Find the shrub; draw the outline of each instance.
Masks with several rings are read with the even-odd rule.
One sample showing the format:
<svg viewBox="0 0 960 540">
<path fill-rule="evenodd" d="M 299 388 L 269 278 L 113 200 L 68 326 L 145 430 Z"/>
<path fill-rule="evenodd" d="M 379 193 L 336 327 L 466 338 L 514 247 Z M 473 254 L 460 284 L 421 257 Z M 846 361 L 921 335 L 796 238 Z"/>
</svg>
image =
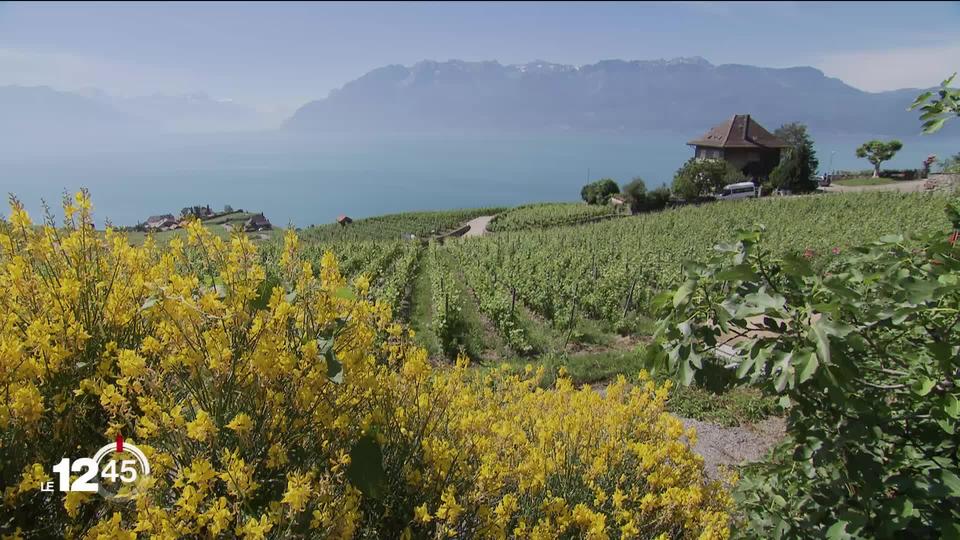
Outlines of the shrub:
<svg viewBox="0 0 960 540">
<path fill-rule="evenodd" d="M 670 190 L 664 186 L 648 192 L 642 178 L 636 177 L 628 184 L 624 188 L 623 192 L 627 199 L 633 213 L 661 210 L 667 206 L 670 198 Z"/>
<path fill-rule="evenodd" d="M 690 158 L 676 173 L 673 182 L 672 191 L 679 196 L 686 199 L 708 196 L 721 190 L 725 185 L 743 180 L 743 173 L 724 160 Z"/>
<path fill-rule="evenodd" d="M 224 242 L 193 221 L 186 242 L 176 238 L 162 249 L 150 237 L 137 248 L 113 232 L 99 233 L 90 229 L 90 200 L 83 192 L 65 206 L 68 227 L 35 226 L 15 199 L 9 221 L 0 221 L 0 387 L 0 483 L 4 488 L 0 532 L 55 537 L 123 538 L 138 535 L 164 537 L 467 537 L 654 536 L 724 538 L 728 533 L 730 498 L 720 483 L 704 481 L 702 461 L 680 437 L 687 435 L 678 420 L 662 412 L 668 389 L 648 381 L 628 389 L 622 380 L 602 395 L 560 379 L 553 390 L 536 390 L 536 374 L 498 375 L 474 383 L 462 360 L 456 369 L 435 371 L 385 304 L 367 300 L 369 284 L 363 276 L 348 285 L 331 253 L 324 253 L 317 272 L 300 254 L 299 238 L 290 230 L 268 282 L 255 246 L 241 233 Z M 141 479 L 135 504 L 112 504 L 95 495 L 44 493 L 37 488 L 63 456 L 87 457 L 120 432 L 146 453 L 153 475 Z"/>
<path fill-rule="evenodd" d="M 960 535 L 960 464 L 958 454 L 957 420 L 960 416 L 959 357 L 960 255 L 956 232 L 920 235 L 918 249 L 911 249 L 901 236 L 889 236 L 836 257 L 824 276 L 813 270 L 804 256 L 773 257 L 763 244 L 763 228 L 741 232 L 736 243 L 717 246 L 718 253 L 707 262 L 686 265 L 684 285 L 658 298 L 663 316 L 656 334 L 663 349 L 650 348 L 654 367 L 690 383 L 696 372 L 711 362 L 717 347 L 733 336 L 741 336 L 735 363 L 737 376 L 780 396 L 780 403 L 789 407 L 788 436 L 771 462 L 757 465 L 741 485 L 739 509 L 748 517 L 751 537 L 871 538 L 882 537 L 940 538 Z M 960 199 L 947 208 L 954 231 L 960 228 Z"/>
</svg>

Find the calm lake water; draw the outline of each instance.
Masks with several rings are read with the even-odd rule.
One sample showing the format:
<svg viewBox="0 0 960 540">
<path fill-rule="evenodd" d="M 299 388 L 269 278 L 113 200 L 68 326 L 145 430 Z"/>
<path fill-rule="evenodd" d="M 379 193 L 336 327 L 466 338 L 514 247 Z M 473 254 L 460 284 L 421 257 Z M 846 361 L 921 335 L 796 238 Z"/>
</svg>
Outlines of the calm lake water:
<svg viewBox="0 0 960 540">
<path fill-rule="evenodd" d="M 578 200 L 580 188 L 589 178 L 611 177 L 623 184 L 635 176 L 643 177 L 650 188 L 670 181 L 674 172 L 693 152 L 684 143 L 700 133 L 620 136 L 575 135 L 557 136 L 341 136 L 305 137 L 279 133 L 237 135 L 173 137 L 83 148 L 83 144 L 61 145 L 43 152 L 0 149 L 0 191 L 16 193 L 34 216 L 39 215 L 41 197 L 56 207 L 64 189 L 73 192 L 84 186 L 92 190 L 97 225 L 107 218 L 117 225 L 133 224 L 153 214 L 176 213 L 184 206 L 207 203 L 217 210 L 225 205 L 264 212 L 276 224 L 306 225 L 331 222 L 342 212 L 356 218 L 393 212 L 518 204 L 530 202 Z M 884 168 L 917 168 L 930 153 L 943 157 L 960 151 L 960 139 L 935 135 L 901 138 L 905 148 Z M 871 136 L 818 137 L 814 134 L 822 171 L 827 169 L 833 154 L 833 169 L 866 169 L 870 164 L 854 156 L 854 149 Z"/>
</svg>

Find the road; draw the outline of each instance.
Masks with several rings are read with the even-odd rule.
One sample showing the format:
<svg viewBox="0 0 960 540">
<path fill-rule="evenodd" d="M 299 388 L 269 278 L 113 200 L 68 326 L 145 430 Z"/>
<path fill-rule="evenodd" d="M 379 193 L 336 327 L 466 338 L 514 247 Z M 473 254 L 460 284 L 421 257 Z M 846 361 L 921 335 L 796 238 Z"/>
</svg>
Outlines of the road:
<svg viewBox="0 0 960 540">
<path fill-rule="evenodd" d="M 471 228 L 462 236 L 467 237 L 474 237 L 481 236 L 487 233 L 487 226 L 494 216 L 480 216 L 466 223 Z"/>
</svg>

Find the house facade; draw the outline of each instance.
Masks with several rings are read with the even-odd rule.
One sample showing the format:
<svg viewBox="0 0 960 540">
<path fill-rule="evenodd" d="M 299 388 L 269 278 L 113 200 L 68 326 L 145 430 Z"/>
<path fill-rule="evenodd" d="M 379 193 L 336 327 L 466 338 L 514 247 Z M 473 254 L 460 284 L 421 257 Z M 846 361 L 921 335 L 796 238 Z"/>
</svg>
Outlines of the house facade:
<svg viewBox="0 0 960 540">
<path fill-rule="evenodd" d="M 744 173 L 745 177 L 757 181 L 766 179 L 779 162 L 782 150 L 790 146 L 769 132 L 753 119 L 750 115 L 735 115 L 723 123 L 712 128 L 702 136 L 686 143 L 694 148 L 694 154 L 697 159 L 723 159 Z"/>
</svg>

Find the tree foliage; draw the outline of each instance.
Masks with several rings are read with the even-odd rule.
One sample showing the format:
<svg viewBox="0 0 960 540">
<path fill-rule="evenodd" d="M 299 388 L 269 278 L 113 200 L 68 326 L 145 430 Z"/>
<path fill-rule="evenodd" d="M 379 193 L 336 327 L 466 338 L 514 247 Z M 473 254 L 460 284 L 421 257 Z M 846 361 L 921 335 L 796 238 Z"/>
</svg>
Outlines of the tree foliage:
<svg viewBox="0 0 960 540">
<path fill-rule="evenodd" d="M 811 169 L 810 149 L 805 144 L 797 147 L 786 149 L 784 156 L 776 168 L 772 171 L 770 179 L 773 186 L 795 192 L 807 192 L 816 189 L 816 183 L 813 179 L 815 169 Z"/>
<path fill-rule="evenodd" d="M 707 196 L 721 190 L 726 185 L 743 180 L 743 173 L 724 160 L 691 158 L 676 172 L 673 182 L 672 191 L 681 197 L 688 199 Z"/>
<path fill-rule="evenodd" d="M 872 140 L 863 144 L 857 148 L 856 153 L 857 158 L 866 158 L 874 167 L 873 177 L 876 178 L 880 176 L 880 166 L 882 162 L 890 160 L 903 146 L 901 142 L 897 140 L 886 141 Z"/>
<path fill-rule="evenodd" d="M 635 177 L 631 182 L 624 187 L 623 192 L 626 197 L 632 212 L 635 213 L 664 209 L 669 201 L 670 195 L 669 189 L 664 186 L 658 188 L 651 191 L 647 191 L 645 183 L 641 177 Z"/>
<path fill-rule="evenodd" d="M 605 204 L 609 201 L 610 197 L 620 192 L 620 189 L 614 180 L 608 178 L 604 178 L 592 183 L 585 185 L 581 190 L 581 198 L 589 204 Z"/>
<path fill-rule="evenodd" d="M 807 126 L 801 123 L 795 122 L 784 124 L 773 133 L 788 144 L 790 148 L 785 151 L 780 164 L 771 174 L 771 181 L 778 187 L 795 191 L 808 191 L 816 188 L 816 184 L 812 181 L 812 177 L 818 169 L 819 165 L 813 141 L 807 130 Z M 776 171 L 788 161 L 792 161 L 785 170 Z"/>
<path fill-rule="evenodd" d="M 804 256 L 773 257 L 765 244 L 763 227 L 741 232 L 736 243 L 717 245 L 717 254 L 703 264 L 686 264 L 684 284 L 657 299 L 663 316 L 656 331 L 660 346 L 650 357 L 651 366 L 689 383 L 695 373 L 721 354 L 738 377 L 781 396 L 781 403 L 789 409 L 788 436 L 770 461 L 756 466 L 740 485 L 739 508 L 746 514 L 751 537 L 868 538 L 872 537 L 957 538 L 960 533 L 960 430 L 960 379 L 960 245 L 955 245 L 956 236 L 945 232 L 918 236 L 919 250 L 909 247 L 901 236 L 888 236 L 839 256 L 824 275 L 814 271 Z M 955 231 L 960 225 L 959 200 L 947 210 Z"/>
<path fill-rule="evenodd" d="M 946 121 L 960 115 L 960 89 L 949 87 L 956 75 L 955 73 L 942 82 L 936 98 L 933 97 L 934 93 L 930 91 L 925 92 L 918 96 L 908 110 L 912 111 L 919 108 L 922 112 L 920 119 L 923 123 L 923 133 L 930 134 L 940 130 Z"/>
</svg>

